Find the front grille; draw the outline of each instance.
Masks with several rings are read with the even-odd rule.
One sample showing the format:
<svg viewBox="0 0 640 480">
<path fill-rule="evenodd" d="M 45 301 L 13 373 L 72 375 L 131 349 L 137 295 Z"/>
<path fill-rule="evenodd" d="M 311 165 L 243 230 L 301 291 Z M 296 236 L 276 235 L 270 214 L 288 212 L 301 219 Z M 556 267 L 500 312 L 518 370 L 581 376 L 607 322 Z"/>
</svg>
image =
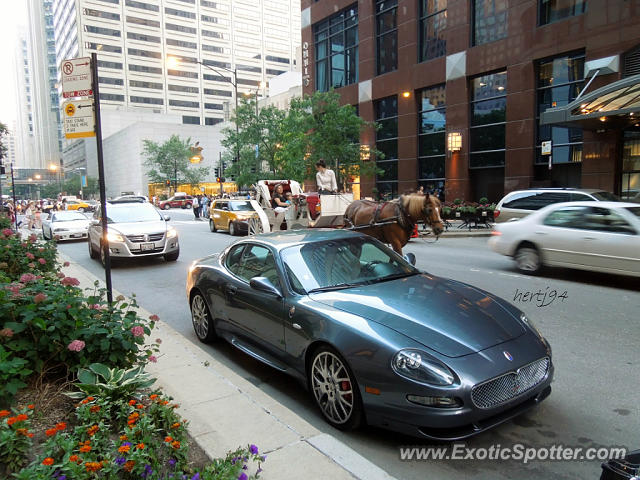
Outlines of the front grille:
<svg viewBox="0 0 640 480">
<path fill-rule="evenodd" d="M 160 247 L 152 250 L 131 250 L 131 254 L 134 255 L 144 255 L 157 253 L 161 253 L 164 251 L 164 247 Z"/>
<path fill-rule="evenodd" d="M 549 370 L 550 362 L 549 358 L 546 357 L 519 368 L 516 372 L 510 372 L 473 387 L 471 394 L 472 401 L 476 407 L 484 409 L 491 408 L 501 405 L 522 395 L 533 388 L 545 379 Z"/>
<path fill-rule="evenodd" d="M 165 233 L 156 233 L 150 234 L 145 239 L 145 235 L 128 235 L 127 237 L 130 241 L 134 243 L 153 242 L 159 241 L 163 239 Z"/>
</svg>

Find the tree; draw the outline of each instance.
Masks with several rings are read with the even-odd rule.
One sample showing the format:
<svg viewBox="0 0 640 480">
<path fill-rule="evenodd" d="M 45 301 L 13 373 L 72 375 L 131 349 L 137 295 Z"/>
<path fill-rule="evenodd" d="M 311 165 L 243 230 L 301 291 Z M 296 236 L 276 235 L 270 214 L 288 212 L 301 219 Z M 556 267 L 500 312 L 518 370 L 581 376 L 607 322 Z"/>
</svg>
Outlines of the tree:
<svg viewBox="0 0 640 480">
<path fill-rule="evenodd" d="M 146 158 L 145 165 L 150 168 L 147 174 L 151 183 L 163 183 L 167 180 L 171 180 L 174 185 L 174 192 L 177 191 L 177 187 L 179 183 L 187 183 L 191 185 L 196 185 L 202 181 L 209 173 L 209 167 L 192 167 L 189 160 L 191 156 L 191 139 L 182 140 L 178 135 L 172 135 L 167 141 L 161 144 L 148 140 L 144 140 L 143 154 Z"/>
<path fill-rule="evenodd" d="M 2 164 L 4 159 L 6 158 L 7 152 L 7 147 L 4 141 L 4 137 L 9 134 L 9 130 L 4 123 L 0 122 L 0 164 Z"/>
</svg>

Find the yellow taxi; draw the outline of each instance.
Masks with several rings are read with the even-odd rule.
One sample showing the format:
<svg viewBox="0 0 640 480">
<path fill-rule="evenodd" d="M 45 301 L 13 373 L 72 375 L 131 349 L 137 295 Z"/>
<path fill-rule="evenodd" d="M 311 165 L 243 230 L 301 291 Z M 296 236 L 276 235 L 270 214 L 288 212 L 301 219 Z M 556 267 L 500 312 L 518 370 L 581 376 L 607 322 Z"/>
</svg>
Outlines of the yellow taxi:
<svg viewBox="0 0 640 480">
<path fill-rule="evenodd" d="M 92 206 L 85 202 L 81 200 L 76 200 L 68 199 L 66 202 L 67 207 L 65 208 L 68 210 L 76 210 L 80 212 L 90 211 L 92 210 Z"/>
<path fill-rule="evenodd" d="M 248 234 L 248 222 L 250 218 L 259 216 L 249 200 L 217 199 L 212 204 L 209 211 L 209 224 L 211 232 L 216 232 L 220 229 L 228 231 L 230 235 Z"/>
</svg>

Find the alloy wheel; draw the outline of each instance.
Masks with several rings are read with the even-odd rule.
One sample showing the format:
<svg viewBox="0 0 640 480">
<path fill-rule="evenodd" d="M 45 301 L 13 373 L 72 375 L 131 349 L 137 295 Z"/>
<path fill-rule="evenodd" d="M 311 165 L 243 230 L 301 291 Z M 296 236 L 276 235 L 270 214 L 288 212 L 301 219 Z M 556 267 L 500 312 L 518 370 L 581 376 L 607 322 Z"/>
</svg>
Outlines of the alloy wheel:
<svg viewBox="0 0 640 480">
<path fill-rule="evenodd" d="M 314 396 L 322 412 L 329 421 L 337 425 L 347 424 L 353 414 L 355 397 L 353 389 L 353 383 L 349 374 L 341 359 L 331 352 L 322 350 L 315 358 L 311 367 L 311 384 Z"/>
<path fill-rule="evenodd" d="M 541 263 L 540 256 L 538 252 L 535 248 L 529 247 L 520 247 L 516 253 L 515 258 L 516 264 L 518 269 L 523 272 L 528 273 L 534 273 L 540 270 Z"/>
<path fill-rule="evenodd" d="M 212 328 L 211 319 L 208 308 L 204 299 L 200 293 L 198 293 L 193 296 L 191 303 L 191 307 L 192 323 L 196 334 L 199 340 L 203 342 L 207 342 L 213 339 L 215 335 Z"/>
</svg>

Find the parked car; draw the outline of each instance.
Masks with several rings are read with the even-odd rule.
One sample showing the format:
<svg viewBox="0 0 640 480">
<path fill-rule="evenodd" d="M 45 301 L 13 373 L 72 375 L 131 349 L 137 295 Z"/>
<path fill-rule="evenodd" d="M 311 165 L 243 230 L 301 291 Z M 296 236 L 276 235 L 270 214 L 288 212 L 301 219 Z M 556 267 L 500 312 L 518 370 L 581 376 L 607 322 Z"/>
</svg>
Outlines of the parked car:
<svg viewBox="0 0 640 480">
<path fill-rule="evenodd" d="M 469 437 L 493 427 L 534 407 L 550 394 L 554 369 L 549 344 L 521 310 L 504 300 L 470 285 L 421 272 L 406 260 L 372 237 L 348 230 L 313 229 L 261 234 L 237 241 L 222 252 L 194 262 L 189 270 L 186 287 L 195 333 L 203 343 L 221 337 L 243 352 L 297 379 L 308 388 L 325 420 L 338 429 L 351 429 L 365 423 L 424 438 L 452 440 Z"/>
<path fill-rule="evenodd" d="M 640 276 L 640 206 L 634 203 L 618 202 L 571 202 L 550 205 L 516 222 L 497 224 L 489 243 L 490 247 L 496 252 L 513 257 L 519 270 L 526 273 L 537 273 L 544 265 L 567 267 L 578 269 L 636 276 Z"/>
<path fill-rule="evenodd" d="M 179 207 L 183 209 L 190 208 L 192 207 L 193 197 L 188 195 L 177 195 L 165 200 L 159 201 L 158 206 L 160 209 L 167 210 L 170 208 L 175 208 Z"/>
<path fill-rule="evenodd" d="M 44 218 L 42 222 L 42 235 L 45 240 L 52 240 L 61 241 L 65 240 L 86 239 L 88 234 L 89 218 L 82 213 L 75 211 L 53 211 Z"/>
<path fill-rule="evenodd" d="M 554 203 L 574 201 L 619 201 L 618 197 L 610 192 L 594 189 L 554 188 L 541 188 L 537 189 L 520 190 L 511 192 L 501 199 L 496 206 L 494 210 L 494 218 L 496 223 L 501 223 L 524 217 L 532 212 Z"/>
<path fill-rule="evenodd" d="M 157 208 L 149 203 L 132 202 L 108 203 L 106 207 L 108 225 L 107 238 L 109 245 L 110 256 L 116 258 L 126 258 L 156 256 L 163 256 L 166 261 L 176 261 L 179 256 L 179 242 L 177 230 L 167 224 L 169 217 L 164 216 Z M 90 258 L 100 258 L 104 265 L 105 259 L 104 251 L 102 247 L 102 212 L 99 206 L 92 219 L 88 232 L 88 246 Z"/>
<path fill-rule="evenodd" d="M 248 232 L 248 223 L 249 219 L 259 216 L 249 200 L 216 199 L 212 204 L 209 211 L 209 225 L 211 232 L 215 232 L 219 229 L 228 230 L 229 234 L 233 236 L 240 234 L 246 235 Z"/>
</svg>

